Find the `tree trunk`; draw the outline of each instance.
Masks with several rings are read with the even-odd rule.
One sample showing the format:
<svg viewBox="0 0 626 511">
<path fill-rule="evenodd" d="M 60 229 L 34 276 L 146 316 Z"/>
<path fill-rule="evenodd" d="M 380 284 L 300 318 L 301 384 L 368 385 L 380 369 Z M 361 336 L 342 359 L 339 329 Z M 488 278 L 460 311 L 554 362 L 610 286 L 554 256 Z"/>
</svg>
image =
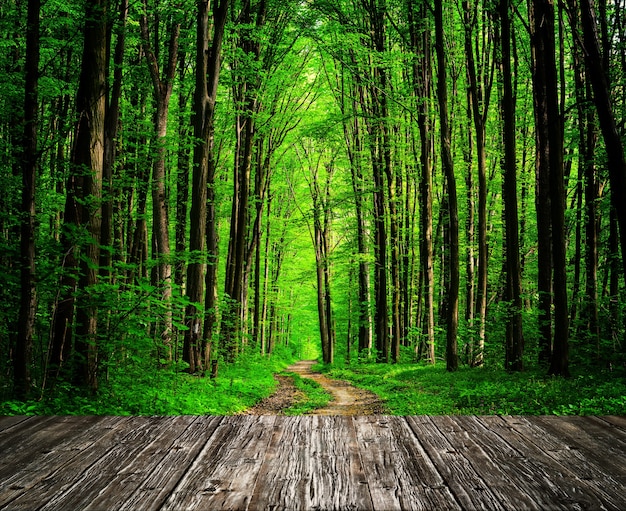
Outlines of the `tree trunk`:
<svg viewBox="0 0 626 511">
<path fill-rule="evenodd" d="M 166 176 L 165 163 L 167 152 L 165 141 L 167 133 L 167 129 L 169 106 L 177 65 L 180 24 L 176 23 L 170 28 L 170 33 L 167 64 L 161 77 L 157 59 L 151 45 L 147 19 L 145 13 L 140 20 L 144 51 L 153 84 L 156 107 L 155 119 L 156 149 L 156 155 L 153 163 L 152 184 L 153 230 L 153 238 L 154 256 L 157 261 L 155 286 L 162 289 L 161 299 L 166 308 L 164 314 L 164 323 L 161 334 L 162 348 L 165 352 L 164 359 L 172 361 L 172 312 L 171 308 L 172 294 L 172 271 L 171 252 L 169 232 L 169 203 L 166 185 Z M 155 37 L 154 46 L 158 48 L 159 42 Z"/>
<path fill-rule="evenodd" d="M 446 341 L 446 366 L 448 371 L 455 371 L 458 367 L 457 343 L 458 325 L 459 297 L 459 227 L 457 193 L 451 147 L 451 131 L 449 125 L 446 61 L 444 45 L 443 15 L 441 2 L 435 2 L 435 24 L 437 64 L 437 92 L 439 107 L 441 155 L 443 171 L 446 180 L 448 201 L 448 213 L 447 226 L 448 230 L 447 247 L 449 254 L 449 278 L 447 290 L 447 307 L 446 322 L 447 326 Z"/>
<path fill-rule="evenodd" d="M 105 75 L 107 50 L 106 23 L 106 0 L 95 0 L 86 6 L 85 41 L 77 101 L 77 111 L 79 116 L 72 159 L 72 165 L 76 174 L 72 187 L 68 187 L 68 193 L 75 192 L 79 225 L 84 227 L 91 241 L 83 249 L 80 259 L 80 275 L 78 285 L 79 292 L 83 294 L 76 311 L 76 324 L 74 382 L 93 391 L 97 390 L 98 384 L 97 306 L 89 295 L 98 281 L 98 267 L 100 252 L 102 181 L 104 154 L 105 108 L 106 98 L 106 79 Z"/>
<path fill-rule="evenodd" d="M 420 258 L 423 283 L 424 309 L 425 320 L 423 324 L 424 352 L 426 357 L 431 363 L 435 363 L 434 287 L 433 252 L 433 214 L 432 149 L 433 145 L 429 104 L 432 78 L 430 30 L 428 26 L 427 15 L 428 10 L 426 1 L 421 1 L 417 17 L 413 11 L 413 2 L 409 0 L 409 26 L 413 51 L 420 56 L 413 68 L 414 89 L 417 100 L 418 114 L 418 124 L 420 136 L 420 217 L 421 227 Z M 422 351 L 418 346 L 418 352 Z"/>
<path fill-rule="evenodd" d="M 553 273 L 554 285 L 554 334 L 549 374 L 569 375 L 568 362 L 568 333 L 569 325 L 568 314 L 566 248 L 564 215 L 565 205 L 562 128 L 559 108 L 557 71 L 555 58 L 554 7 L 552 0 L 533 0 L 531 12 L 532 41 L 533 49 L 533 75 L 538 148 L 541 154 L 546 154 L 549 167 L 548 177 L 550 193 L 550 218 L 552 225 L 552 242 L 551 246 L 554 269 Z M 545 220 L 539 216 L 539 224 Z"/>
<path fill-rule="evenodd" d="M 612 104 L 610 87 L 608 77 L 598 39 L 595 11 L 592 0 L 580 0 L 582 25 L 584 38 L 584 48 L 589 80 L 593 88 L 594 100 L 607 153 L 612 204 L 615 210 L 619 227 L 622 257 L 623 277 L 626 281 L 626 200 L 626 161 L 623 144 L 617 126 Z"/>
<path fill-rule="evenodd" d="M 216 323 L 218 236 L 215 209 L 214 117 L 216 97 L 221 65 L 221 51 L 229 0 L 221 0 L 213 12 L 213 38 L 209 52 L 209 0 L 198 1 L 196 44 L 196 72 L 193 114 L 193 124 L 195 144 L 193 151 L 192 199 L 190 215 L 190 230 L 189 249 L 192 257 L 187 267 L 187 297 L 189 301 L 185 315 L 188 328 L 185 333 L 183 358 L 190 366 L 190 372 L 205 371 L 208 365 L 212 340 Z"/>
<path fill-rule="evenodd" d="M 20 303 L 18 321 L 18 329 L 14 357 L 14 386 L 15 396 L 19 399 L 29 398 L 32 382 L 31 371 L 33 340 L 37 299 L 35 283 L 36 270 L 35 265 L 35 214 L 36 179 L 38 163 L 38 85 L 40 50 L 39 42 L 40 38 L 39 30 L 40 0 L 29 0 L 28 4 L 26 46 L 24 110 L 24 130 L 21 143 L 22 181 L 22 220 L 20 232 Z"/>
<path fill-rule="evenodd" d="M 511 57 L 511 13 L 509 0 L 501 0 L 499 4 L 501 29 L 503 99 L 502 97 L 504 157 L 504 175 L 503 194 L 505 213 L 506 245 L 506 268 L 507 272 L 506 299 L 508 303 L 507 331 L 505 365 L 507 370 L 518 371 L 523 370 L 523 348 L 521 280 L 517 191 L 516 125 L 515 120 L 515 100 L 512 82 Z"/>
</svg>

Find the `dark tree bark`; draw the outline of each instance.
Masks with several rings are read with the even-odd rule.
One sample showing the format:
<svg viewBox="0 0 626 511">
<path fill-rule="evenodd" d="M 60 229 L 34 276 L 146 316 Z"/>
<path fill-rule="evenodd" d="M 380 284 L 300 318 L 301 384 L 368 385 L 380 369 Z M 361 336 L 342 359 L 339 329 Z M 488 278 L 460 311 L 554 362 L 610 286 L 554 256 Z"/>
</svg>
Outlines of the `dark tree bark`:
<svg viewBox="0 0 626 511">
<path fill-rule="evenodd" d="M 538 149 L 541 155 L 547 155 L 547 160 L 540 163 L 549 165 L 550 213 L 552 242 L 554 307 L 554 334 L 549 373 L 564 376 L 569 375 L 568 360 L 569 313 L 567 291 L 566 238 L 564 217 L 565 201 L 561 115 L 559 109 L 557 70 L 555 58 L 555 41 L 554 30 L 555 24 L 554 6 L 552 0 L 532 0 L 531 17 L 533 56 L 533 77 Z M 546 220 L 539 216 L 538 223 L 540 224 Z"/>
<path fill-rule="evenodd" d="M 511 63 L 511 12 L 509 0 L 501 0 L 499 8 L 501 32 L 503 96 L 502 101 L 504 156 L 504 175 L 503 194 L 505 213 L 506 247 L 506 299 L 508 303 L 508 309 L 505 366 L 507 370 L 518 371 L 523 370 L 523 347 L 521 281 L 520 252 L 519 243 L 519 226 L 517 192 L 516 126 L 515 117 L 515 100 L 513 86 Z"/>
<path fill-rule="evenodd" d="M 236 118 L 236 143 L 234 167 L 233 192 L 230 225 L 230 234 L 225 273 L 225 286 L 224 291 L 228 301 L 225 305 L 222 315 L 223 319 L 221 331 L 225 359 L 231 361 L 235 359 L 238 351 L 237 339 L 242 327 L 242 316 L 247 297 L 246 267 L 248 240 L 249 205 L 251 194 L 251 179 L 253 150 L 256 134 L 255 115 L 258 111 L 258 88 L 260 84 L 260 76 L 247 67 L 249 63 L 259 61 L 261 48 L 258 36 L 250 32 L 249 25 L 253 24 L 257 28 L 262 27 L 265 23 L 267 5 L 265 0 L 261 0 L 253 7 L 251 2 L 246 2 L 238 21 L 247 28 L 242 30 L 237 43 L 245 57 L 242 70 L 234 69 L 234 100 L 238 106 Z M 239 62 L 232 67 L 238 67 Z"/>
<path fill-rule="evenodd" d="M 446 339 L 446 366 L 448 371 L 455 371 L 458 367 L 457 341 L 459 304 L 459 225 L 456 183 L 451 147 L 451 133 L 449 122 L 447 80 L 447 60 L 445 56 L 442 2 L 435 2 L 435 25 L 437 64 L 437 92 L 439 107 L 441 155 L 443 171 L 446 180 L 448 203 L 448 214 L 447 223 L 448 233 L 446 249 L 449 253 L 449 279 L 446 291 L 447 297 L 447 303 L 446 322 L 447 326 Z"/>
<path fill-rule="evenodd" d="M 187 266 L 187 296 L 190 302 L 186 310 L 186 320 L 188 328 L 185 334 L 183 359 L 190 364 L 190 372 L 205 371 L 208 367 L 212 341 L 216 324 L 218 237 L 215 209 L 215 191 L 214 118 L 217 89 L 221 67 L 221 52 L 229 4 L 229 0 L 216 1 L 213 13 L 213 39 L 209 45 L 209 0 L 198 1 L 196 45 L 196 83 L 193 112 L 193 126 L 195 143 L 193 153 L 192 196 L 190 216 L 190 232 L 189 249 L 193 257 Z"/>
<path fill-rule="evenodd" d="M 482 62 L 477 66 L 474 51 L 475 42 L 473 36 L 477 24 L 478 4 L 471 8 L 469 2 L 465 0 L 463 4 L 465 19 L 465 51 L 467 59 L 467 70 L 469 82 L 469 92 L 471 108 L 471 116 L 473 120 L 476 136 L 476 146 L 478 170 L 478 277 L 476 293 L 476 312 L 475 316 L 478 320 L 478 341 L 473 352 L 471 365 L 478 366 L 482 365 L 485 339 L 485 332 L 487 309 L 488 259 L 487 232 L 487 165 L 486 142 L 486 126 L 493 76 L 493 68 L 488 69 L 491 63 L 487 60 Z M 483 82 L 478 82 L 482 76 Z M 490 26 L 485 29 L 491 31 Z"/>
<path fill-rule="evenodd" d="M 583 30 L 585 59 L 588 70 L 588 77 L 591 83 L 600 126 L 604 140 L 607 153 L 612 204 L 615 210 L 620 232 L 620 243 L 622 255 L 623 276 L 626 281 L 626 200 L 626 161 L 623 144 L 618 129 L 613 108 L 608 76 L 608 70 L 604 64 L 606 56 L 601 53 L 593 0 L 580 0 L 582 28 Z"/>
<path fill-rule="evenodd" d="M 428 8 L 426 0 L 420 3 L 418 13 L 414 12 L 413 2 L 409 0 L 408 4 L 410 36 L 412 48 L 419 57 L 413 67 L 413 75 L 415 94 L 417 98 L 418 113 L 417 117 L 420 136 L 420 219 L 421 226 L 420 257 L 423 284 L 424 308 L 424 321 L 422 329 L 424 340 L 418 347 L 418 354 L 423 354 L 431 363 L 435 363 L 434 281 L 433 242 L 433 203 L 432 158 L 433 138 L 431 126 L 431 117 L 428 99 L 431 93 L 432 74 L 430 28 L 428 22 Z"/>
<path fill-rule="evenodd" d="M 38 84 L 40 53 L 40 0 L 29 0 L 27 18 L 25 77 L 24 116 L 24 130 L 21 143 L 22 181 L 22 193 L 20 241 L 20 304 L 18 320 L 18 329 L 14 357 L 14 386 L 15 396 L 19 399 L 29 398 L 32 382 L 31 371 L 33 340 L 37 299 L 35 281 L 35 213 L 36 178 L 39 158 L 38 147 Z"/>
<path fill-rule="evenodd" d="M 65 226 L 62 243 L 64 248 L 63 273 L 60 295 L 55 307 L 50 354 L 50 369 L 53 376 L 57 376 L 73 345 L 75 356 L 71 375 L 75 384 L 97 391 L 98 383 L 97 306 L 90 298 L 90 290 L 97 283 L 101 226 L 101 201 L 104 148 L 107 38 L 106 33 L 106 0 L 94 0 L 86 4 L 83 53 L 76 104 L 77 120 L 74 145 L 71 157 L 71 169 L 66 188 L 67 192 L 64 219 Z M 78 288 L 81 294 L 81 300 L 76 307 L 75 292 Z M 87 243 L 80 240 L 81 233 L 90 239 Z M 74 313 L 76 313 L 75 339 L 73 333 Z"/>
<path fill-rule="evenodd" d="M 120 25 L 117 36 L 113 59 L 113 80 L 106 108 L 103 177 L 103 199 L 102 204 L 101 243 L 104 248 L 101 252 L 100 263 L 100 275 L 105 279 L 110 277 L 114 249 L 113 234 L 113 220 L 115 192 L 113 188 L 113 174 L 117 153 L 116 149 L 120 115 L 120 103 L 122 96 L 123 63 L 125 47 L 126 25 L 128 13 L 128 0 L 122 0 L 120 4 L 119 21 Z"/>
</svg>

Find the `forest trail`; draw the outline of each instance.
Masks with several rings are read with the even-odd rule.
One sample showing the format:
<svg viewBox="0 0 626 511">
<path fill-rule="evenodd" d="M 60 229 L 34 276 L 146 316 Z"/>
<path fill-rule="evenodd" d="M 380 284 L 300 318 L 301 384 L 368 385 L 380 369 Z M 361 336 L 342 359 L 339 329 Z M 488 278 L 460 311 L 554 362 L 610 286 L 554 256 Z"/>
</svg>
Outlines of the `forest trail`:
<svg viewBox="0 0 626 511">
<path fill-rule="evenodd" d="M 376 395 L 366 390 L 358 388 L 345 381 L 332 379 L 322 374 L 314 372 L 312 368 L 317 362 L 313 360 L 302 360 L 286 368 L 285 372 L 295 373 L 304 378 L 312 379 L 332 395 L 332 399 L 326 407 L 314 410 L 307 415 L 327 415 L 350 416 L 380 414 L 384 411 L 382 403 Z M 280 415 L 283 410 L 288 408 L 296 401 L 305 397 L 293 384 L 293 380 L 289 376 L 277 375 L 279 385 L 275 393 L 244 413 L 252 415 Z"/>
</svg>

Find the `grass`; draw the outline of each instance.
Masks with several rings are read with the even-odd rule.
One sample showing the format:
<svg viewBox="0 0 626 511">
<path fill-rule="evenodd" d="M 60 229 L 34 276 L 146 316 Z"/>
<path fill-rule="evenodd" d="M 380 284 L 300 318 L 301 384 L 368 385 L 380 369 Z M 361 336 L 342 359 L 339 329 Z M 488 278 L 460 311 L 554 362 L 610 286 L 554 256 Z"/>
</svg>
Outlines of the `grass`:
<svg viewBox="0 0 626 511">
<path fill-rule="evenodd" d="M 291 406 L 282 412 L 286 415 L 304 415 L 317 409 L 325 407 L 330 401 L 332 397 L 320 384 L 308 378 L 302 378 L 299 374 L 288 372 L 283 372 L 282 374 L 293 378 L 294 386 L 302 393 L 303 398 L 298 400 Z"/>
<path fill-rule="evenodd" d="M 509 414 L 532 415 L 602 415 L 613 414 L 622 415 L 626 413 L 626 371 L 623 367 L 614 371 L 598 370 L 591 372 L 578 372 L 570 378 L 548 377 L 543 369 L 536 368 L 520 373 L 507 373 L 497 368 L 474 368 L 464 367 L 453 373 L 447 372 L 443 363 L 432 366 L 413 364 L 383 365 L 375 364 L 359 364 L 340 368 L 324 368 L 330 377 L 347 380 L 380 396 L 389 414 L 396 415 Z"/>
<path fill-rule="evenodd" d="M 84 394 L 68 384 L 61 384 L 36 399 L 25 402 L 11 400 L 0 402 L 0 415 L 162 415 L 232 415 L 247 409 L 274 392 L 277 383 L 272 375 L 283 370 L 293 360 L 288 356 L 266 358 L 258 356 L 248 356 L 233 364 L 220 364 L 218 379 L 212 379 L 171 370 L 157 369 L 141 371 L 119 370 L 112 374 L 108 382 L 104 382 L 96 395 Z"/>
</svg>

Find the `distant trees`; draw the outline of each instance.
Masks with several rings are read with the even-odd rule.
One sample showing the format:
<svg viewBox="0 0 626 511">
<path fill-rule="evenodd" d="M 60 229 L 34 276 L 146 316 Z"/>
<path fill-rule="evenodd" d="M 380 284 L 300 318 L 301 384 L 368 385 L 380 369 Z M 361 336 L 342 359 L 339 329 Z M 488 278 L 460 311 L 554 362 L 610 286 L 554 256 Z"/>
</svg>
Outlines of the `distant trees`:
<svg viewBox="0 0 626 511">
<path fill-rule="evenodd" d="M 568 375 L 570 361 L 622 352 L 626 222 L 621 198 L 626 188 L 623 128 L 626 24 L 620 2 L 534 0 L 528 4 L 464 0 L 283 2 L 276 0 L 127 3 L 99 0 L 87 3 L 80 17 L 57 4 L 13 3 L 2 8 L 7 21 L 0 22 L 0 81 L 7 95 L 0 100 L 0 149 L 8 162 L 0 173 L 0 257 L 4 281 L 0 306 L 0 369 L 12 377 L 18 397 L 65 380 L 94 391 L 126 370 L 140 374 L 149 367 L 204 375 L 219 359 L 225 363 L 313 339 L 327 364 L 350 353 L 383 362 L 446 360 L 447 369 L 496 363 L 513 372 L 541 360 L 552 374 Z"/>
</svg>

